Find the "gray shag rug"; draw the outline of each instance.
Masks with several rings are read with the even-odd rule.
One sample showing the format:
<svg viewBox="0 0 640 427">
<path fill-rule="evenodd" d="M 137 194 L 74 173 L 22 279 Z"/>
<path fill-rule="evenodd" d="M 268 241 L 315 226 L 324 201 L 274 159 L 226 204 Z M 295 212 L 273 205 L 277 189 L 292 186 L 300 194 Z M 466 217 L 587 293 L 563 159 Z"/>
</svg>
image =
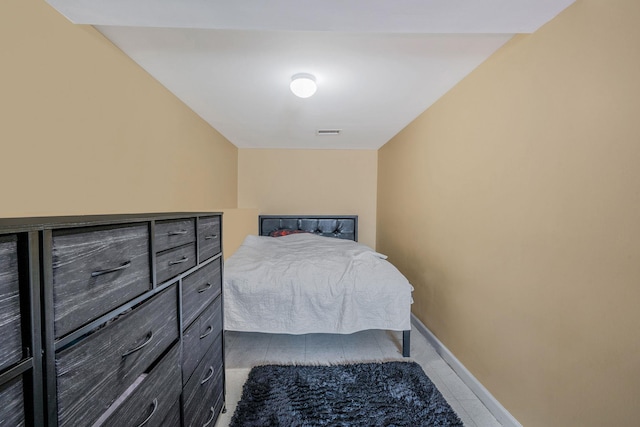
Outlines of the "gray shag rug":
<svg viewBox="0 0 640 427">
<path fill-rule="evenodd" d="M 322 366 L 309 366 L 269 365 L 253 367 L 243 388 L 243 394 L 230 423 L 230 427 L 253 426 L 364 426 L 463 426 L 462 422 L 418 364 L 411 362 L 386 362 Z"/>
</svg>

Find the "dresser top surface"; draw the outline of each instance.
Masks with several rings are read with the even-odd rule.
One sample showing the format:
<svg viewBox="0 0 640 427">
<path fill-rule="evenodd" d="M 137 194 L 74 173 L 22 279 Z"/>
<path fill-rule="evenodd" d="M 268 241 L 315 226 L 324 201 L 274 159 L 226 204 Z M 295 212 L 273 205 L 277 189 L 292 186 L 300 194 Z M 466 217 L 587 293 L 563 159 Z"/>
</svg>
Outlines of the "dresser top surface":
<svg viewBox="0 0 640 427">
<path fill-rule="evenodd" d="M 0 218 L 0 234 L 24 231 L 34 231 L 46 229 L 66 228 L 92 226 L 118 224 L 141 222 L 156 220 L 166 220 L 190 217 L 199 217 L 215 215 L 222 215 L 222 212 L 217 212 L 203 211 L 201 212 L 188 212 L 154 213 L 120 214 L 98 215 L 58 216 L 36 217 L 10 218 Z"/>
</svg>

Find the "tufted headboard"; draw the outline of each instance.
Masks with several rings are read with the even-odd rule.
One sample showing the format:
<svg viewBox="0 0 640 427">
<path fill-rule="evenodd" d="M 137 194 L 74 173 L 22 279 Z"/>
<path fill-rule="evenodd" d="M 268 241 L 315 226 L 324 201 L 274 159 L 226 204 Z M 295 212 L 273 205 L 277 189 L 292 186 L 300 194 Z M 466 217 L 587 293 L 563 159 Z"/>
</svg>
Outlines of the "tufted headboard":
<svg viewBox="0 0 640 427">
<path fill-rule="evenodd" d="M 259 235 L 264 236 L 269 236 L 273 231 L 285 229 L 297 230 L 301 230 L 328 237 L 332 237 L 357 241 L 357 235 L 358 229 L 357 225 L 358 215 L 337 215 L 333 216 L 321 215 L 302 216 L 290 215 L 259 215 Z"/>
</svg>

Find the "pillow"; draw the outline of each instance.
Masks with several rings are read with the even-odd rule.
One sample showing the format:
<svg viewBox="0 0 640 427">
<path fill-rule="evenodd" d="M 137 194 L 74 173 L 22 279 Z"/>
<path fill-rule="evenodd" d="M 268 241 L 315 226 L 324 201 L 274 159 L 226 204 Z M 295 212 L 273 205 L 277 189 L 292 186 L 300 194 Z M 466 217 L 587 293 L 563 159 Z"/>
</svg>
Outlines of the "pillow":
<svg viewBox="0 0 640 427">
<path fill-rule="evenodd" d="M 286 236 L 292 234 L 307 233 L 306 231 L 297 229 L 281 229 L 279 230 L 275 230 L 270 233 L 271 238 L 272 237 L 277 237 Z"/>
</svg>

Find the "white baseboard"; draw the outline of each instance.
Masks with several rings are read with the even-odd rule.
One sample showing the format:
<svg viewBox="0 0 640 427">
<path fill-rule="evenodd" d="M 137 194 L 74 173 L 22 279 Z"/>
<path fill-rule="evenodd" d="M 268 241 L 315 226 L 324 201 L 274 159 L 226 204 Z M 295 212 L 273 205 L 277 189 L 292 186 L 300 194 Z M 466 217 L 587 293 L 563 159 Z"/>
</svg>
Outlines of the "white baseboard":
<svg viewBox="0 0 640 427">
<path fill-rule="evenodd" d="M 493 396 L 468 370 L 453 354 L 416 316 L 412 313 L 412 322 L 418 331 L 424 335 L 429 342 L 433 345 L 437 352 L 450 366 L 456 373 L 459 377 L 471 390 L 487 408 L 498 421 L 505 427 L 523 427 Z"/>
</svg>

